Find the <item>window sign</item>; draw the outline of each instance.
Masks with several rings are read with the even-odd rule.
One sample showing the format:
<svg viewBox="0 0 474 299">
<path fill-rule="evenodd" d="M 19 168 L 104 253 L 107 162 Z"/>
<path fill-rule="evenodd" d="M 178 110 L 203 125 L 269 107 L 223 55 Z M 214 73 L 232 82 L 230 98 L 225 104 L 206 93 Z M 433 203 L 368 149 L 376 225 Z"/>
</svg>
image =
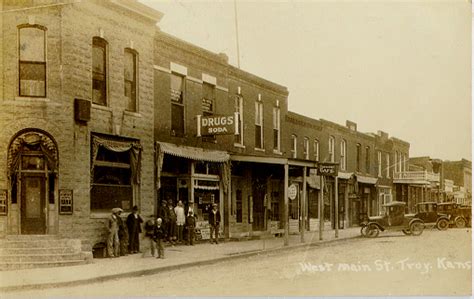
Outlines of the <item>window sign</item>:
<svg viewBox="0 0 474 299">
<path fill-rule="evenodd" d="M 73 190 L 69 189 L 60 189 L 59 192 L 59 213 L 65 215 L 71 215 L 73 212 Z"/>
</svg>

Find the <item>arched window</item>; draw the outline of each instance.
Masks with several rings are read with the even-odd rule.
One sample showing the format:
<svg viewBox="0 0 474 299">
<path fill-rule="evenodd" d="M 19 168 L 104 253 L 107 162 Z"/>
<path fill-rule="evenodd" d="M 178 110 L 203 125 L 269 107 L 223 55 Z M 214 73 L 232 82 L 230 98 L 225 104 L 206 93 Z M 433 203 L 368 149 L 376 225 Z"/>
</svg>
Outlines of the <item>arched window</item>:
<svg viewBox="0 0 474 299">
<path fill-rule="evenodd" d="M 93 103 L 106 106 L 107 102 L 107 42 L 103 39 L 99 37 L 93 37 L 92 50 L 92 97 Z"/>
<path fill-rule="evenodd" d="M 19 51 L 18 55 L 19 59 L 19 96 L 34 97 L 46 97 L 46 42 L 46 28 L 39 25 L 22 25 L 18 27 L 19 29 Z"/>
</svg>

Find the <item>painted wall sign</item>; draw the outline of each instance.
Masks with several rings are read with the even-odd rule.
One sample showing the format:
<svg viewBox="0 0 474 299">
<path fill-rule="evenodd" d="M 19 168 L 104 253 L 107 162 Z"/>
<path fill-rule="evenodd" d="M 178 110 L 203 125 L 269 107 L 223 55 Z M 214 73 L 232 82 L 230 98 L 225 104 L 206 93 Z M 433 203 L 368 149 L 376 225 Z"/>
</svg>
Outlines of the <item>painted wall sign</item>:
<svg viewBox="0 0 474 299">
<path fill-rule="evenodd" d="M 59 213 L 62 214 L 67 215 L 71 215 L 73 212 L 73 190 L 69 189 L 60 189 L 59 192 Z"/>
<path fill-rule="evenodd" d="M 318 166 L 318 175 L 327 176 L 337 176 L 338 174 L 338 164 L 334 163 L 319 163 Z"/>
<path fill-rule="evenodd" d="M 207 116 L 197 115 L 197 136 L 224 135 L 235 135 L 239 134 L 238 122 L 236 121 L 238 118 L 238 112 L 233 115 L 215 115 Z"/>
</svg>

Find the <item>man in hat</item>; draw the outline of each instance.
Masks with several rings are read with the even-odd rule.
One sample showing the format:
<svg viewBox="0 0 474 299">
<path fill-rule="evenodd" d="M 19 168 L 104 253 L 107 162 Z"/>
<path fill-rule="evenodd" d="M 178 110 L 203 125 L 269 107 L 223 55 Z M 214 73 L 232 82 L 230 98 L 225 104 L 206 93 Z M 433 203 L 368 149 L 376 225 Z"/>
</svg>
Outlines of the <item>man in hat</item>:
<svg viewBox="0 0 474 299">
<path fill-rule="evenodd" d="M 218 244 L 218 240 L 219 226 L 221 219 L 220 213 L 217 208 L 217 204 L 214 203 L 211 211 L 209 214 L 210 234 L 210 241 L 212 245 L 213 241 L 213 231 L 215 235 L 216 236 L 214 240 L 216 244 Z"/>
<path fill-rule="evenodd" d="M 119 252 L 120 246 L 118 233 L 119 229 L 119 225 L 117 215 L 122 209 L 118 208 L 114 208 L 112 209 L 112 213 L 110 216 L 107 221 L 108 236 L 107 243 L 107 247 L 108 257 L 117 257 L 119 256 Z"/>
<path fill-rule="evenodd" d="M 132 209 L 132 213 L 129 214 L 126 221 L 128 229 L 129 239 L 129 251 L 131 254 L 140 252 L 139 251 L 139 235 L 142 231 L 141 227 L 141 223 L 143 223 L 143 220 L 138 213 L 138 206 L 135 205 Z"/>
</svg>

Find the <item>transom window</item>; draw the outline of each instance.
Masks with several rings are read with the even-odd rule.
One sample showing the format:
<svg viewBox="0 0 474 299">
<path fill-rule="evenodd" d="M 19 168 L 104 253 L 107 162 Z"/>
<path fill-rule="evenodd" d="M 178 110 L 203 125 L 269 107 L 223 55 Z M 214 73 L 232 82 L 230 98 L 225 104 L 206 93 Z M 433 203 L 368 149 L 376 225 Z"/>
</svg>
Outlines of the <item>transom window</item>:
<svg viewBox="0 0 474 299">
<path fill-rule="evenodd" d="M 46 28 L 38 25 L 27 25 L 19 27 L 19 92 L 19 96 L 36 97 L 46 97 Z"/>
<path fill-rule="evenodd" d="M 99 37 L 93 37 L 92 54 L 92 97 L 93 103 L 106 106 L 107 102 L 107 42 L 103 39 Z"/>
</svg>

